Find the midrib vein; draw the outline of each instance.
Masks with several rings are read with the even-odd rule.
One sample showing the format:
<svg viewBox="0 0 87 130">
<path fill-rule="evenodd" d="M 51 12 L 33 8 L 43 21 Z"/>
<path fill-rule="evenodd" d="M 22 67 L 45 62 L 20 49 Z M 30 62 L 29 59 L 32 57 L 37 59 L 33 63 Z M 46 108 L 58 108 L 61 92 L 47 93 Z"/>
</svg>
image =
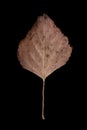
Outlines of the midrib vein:
<svg viewBox="0 0 87 130">
<path fill-rule="evenodd" d="M 43 81 L 45 81 L 45 48 L 46 36 L 45 29 L 45 25 L 44 23 L 43 29 L 43 33 L 45 40 L 44 38 L 43 47 Z"/>
</svg>

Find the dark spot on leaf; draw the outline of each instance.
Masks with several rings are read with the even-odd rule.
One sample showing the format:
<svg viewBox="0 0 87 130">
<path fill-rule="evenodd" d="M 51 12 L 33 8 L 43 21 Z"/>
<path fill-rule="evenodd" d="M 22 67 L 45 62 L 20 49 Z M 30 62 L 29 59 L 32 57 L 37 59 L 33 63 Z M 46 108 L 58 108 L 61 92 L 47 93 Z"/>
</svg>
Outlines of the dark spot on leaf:
<svg viewBox="0 0 87 130">
<path fill-rule="evenodd" d="M 59 52 L 60 51 L 56 51 L 57 55 Z"/>
<path fill-rule="evenodd" d="M 45 38 L 45 37 L 43 34 L 42 39 L 43 42 Z"/>
<path fill-rule="evenodd" d="M 47 19 L 48 17 L 45 13 L 44 15 L 44 19 Z"/>
<path fill-rule="evenodd" d="M 46 54 L 47 59 L 49 56 L 49 54 Z"/>
</svg>

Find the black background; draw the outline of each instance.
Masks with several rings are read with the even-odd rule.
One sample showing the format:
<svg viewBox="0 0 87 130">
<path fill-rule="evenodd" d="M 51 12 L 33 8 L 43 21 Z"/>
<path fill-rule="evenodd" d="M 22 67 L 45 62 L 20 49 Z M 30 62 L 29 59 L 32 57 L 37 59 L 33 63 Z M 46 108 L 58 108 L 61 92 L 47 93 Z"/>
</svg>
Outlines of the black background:
<svg viewBox="0 0 87 130">
<path fill-rule="evenodd" d="M 2 53 L 3 57 L 4 70 L 3 95 L 2 99 L 4 99 L 3 106 L 3 119 L 5 120 L 7 128 L 17 128 L 32 129 L 30 130 L 37 129 L 48 129 L 53 128 L 51 129 L 74 128 L 83 127 L 83 120 L 85 105 L 84 101 L 85 99 L 85 83 L 83 79 L 85 71 L 85 63 L 84 61 L 85 51 L 84 51 L 86 43 L 82 41 L 84 40 L 85 21 L 85 8 L 82 3 L 68 2 L 50 1 L 39 1 L 32 1 L 24 2 L 20 1 L 20 3 L 16 2 L 7 2 L 3 8 L 4 30 L 4 34 L 3 42 L 5 39 L 4 46 L 4 53 Z M 46 120 L 43 121 L 41 118 L 41 101 L 42 81 L 39 77 L 28 71 L 22 68 L 18 61 L 17 56 L 17 50 L 19 42 L 24 38 L 28 30 L 32 27 L 38 16 L 44 14 L 42 13 L 46 13 L 50 18 L 52 18 L 55 23 L 62 31 L 69 38 L 70 44 L 73 48 L 72 54 L 69 60 L 66 65 L 57 70 L 53 73 L 46 79 L 45 92 L 45 114 Z"/>
</svg>

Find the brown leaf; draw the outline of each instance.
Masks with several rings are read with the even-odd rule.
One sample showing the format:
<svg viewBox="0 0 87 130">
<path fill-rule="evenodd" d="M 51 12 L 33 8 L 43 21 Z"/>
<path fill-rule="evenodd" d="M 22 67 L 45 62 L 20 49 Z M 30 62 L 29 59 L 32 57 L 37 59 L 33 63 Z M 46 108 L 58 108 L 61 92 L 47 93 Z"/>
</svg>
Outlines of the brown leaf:
<svg viewBox="0 0 87 130">
<path fill-rule="evenodd" d="M 68 38 L 65 36 L 64 35 L 59 28 L 57 28 L 53 21 L 45 14 L 42 16 L 38 17 L 37 21 L 36 22 L 31 29 L 27 34 L 25 38 L 20 42 L 18 49 L 18 58 L 22 67 L 32 72 L 37 75 L 43 79 L 42 99 L 42 117 L 44 120 L 44 85 L 46 77 L 47 77 L 53 72 L 57 69 L 64 65 L 68 60 L 71 54 L 72 50 L 72 49 L 68 43 L 69 43 Z"/>
</svg>

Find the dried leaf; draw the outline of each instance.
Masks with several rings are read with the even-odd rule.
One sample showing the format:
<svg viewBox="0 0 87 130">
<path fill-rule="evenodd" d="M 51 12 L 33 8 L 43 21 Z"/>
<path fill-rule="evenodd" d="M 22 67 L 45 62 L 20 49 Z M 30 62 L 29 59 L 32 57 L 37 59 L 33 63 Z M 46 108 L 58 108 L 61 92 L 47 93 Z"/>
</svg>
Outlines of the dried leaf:
<svg viewBox="0 0 87 130">
<path fill-rule="evenodd" d="M 64 65 L 68 60 L 71 54 L 72 50 L 72 49 L 68 43 L 69 42 L 67 37 L 65 36 L 64 35 L 59 28 L 57 28 L 53 21 L 45 14 L 42 16 L 38 17 L 37 21 L 36 22 L 31 29 L 27 34 L 25 38 L 20 42 L 18 50 L 18 58 L 22 67 L 32 72 L 37 75 L 43 79 L 42 99 L 42 118 L 45 119 L 44 114 L 44 86 L 46 77 L 47 77 L 53 72 L 57 69 Z"/>
</svg>

